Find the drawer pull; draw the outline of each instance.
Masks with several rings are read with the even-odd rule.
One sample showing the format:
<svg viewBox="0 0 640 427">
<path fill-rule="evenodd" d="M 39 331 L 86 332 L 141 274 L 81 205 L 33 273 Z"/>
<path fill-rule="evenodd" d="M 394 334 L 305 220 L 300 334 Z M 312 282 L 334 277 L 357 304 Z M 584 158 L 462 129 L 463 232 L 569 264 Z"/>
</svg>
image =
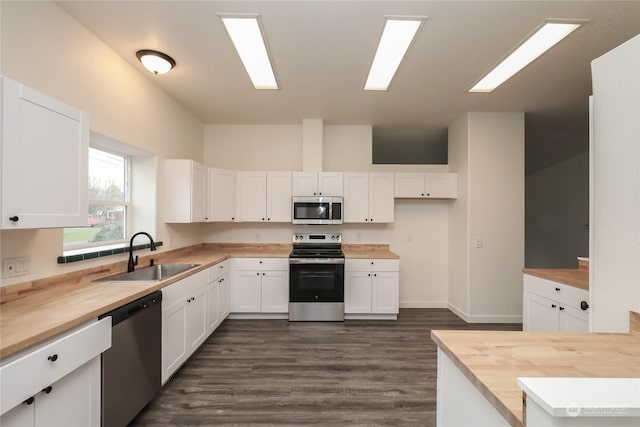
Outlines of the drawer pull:
<svg viewBox="0 0 640 427">
<path fill-rule="evenodd" d="M 58 360 L 58 356 L 57 354 L 53 354 L 53 355 L 48 356 L 48 360 L 52 362 L 54 362 Z"/>
<path fill-rule="evenodd" d="M 555 304 L 551 304 L 552 309 L 553 308 L 556 308 L 558 306 Z"/>
<path fill-rule="evenodd" d="M 589 305 L 587 301 L 581 301 L 580 306 L 580 308 L 584 311 L 586 311 L 589 307 Z"/>
<path fill-rule="evenodd" d="M 42 391 L 43 393 L 48 394 L 52 391 L 52 386 L 49 386 L 45 388 Z"/>
<path fill-rule="evenodd" d="M 565 308 L 561 306 L 560 305 L 559 310 L 561 310 L 561 311 L 565 310 Z"/>
<path fill-rule="evenodd" d="M 35 400 L 34 396 L 30 397 L 23 402 L 24 403 L 27 405 L 32 405 Z"/>
<path fill-rule="evenodd" d="M 559 287 L 556 287 L 555 289 L 558 293 L 561 289 Z"/>
</svg>

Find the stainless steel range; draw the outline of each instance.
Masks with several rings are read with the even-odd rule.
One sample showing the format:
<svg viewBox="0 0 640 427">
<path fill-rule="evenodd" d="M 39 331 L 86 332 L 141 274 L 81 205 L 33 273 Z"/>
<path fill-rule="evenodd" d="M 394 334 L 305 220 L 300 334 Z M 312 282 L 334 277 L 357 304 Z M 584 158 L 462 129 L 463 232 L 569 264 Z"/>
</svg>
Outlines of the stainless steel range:
<svg viewBox="0 0 640 427">
<path fill-rule="evenodd" d="M 341 248 L 341 233 L 295 233 L 293 237 L 293 250 L 289 256 L 290 270 L 289 293 L 290 297 L 289 310 L 289 321 L 344 321 L 344 254 Z"/>
</svg>

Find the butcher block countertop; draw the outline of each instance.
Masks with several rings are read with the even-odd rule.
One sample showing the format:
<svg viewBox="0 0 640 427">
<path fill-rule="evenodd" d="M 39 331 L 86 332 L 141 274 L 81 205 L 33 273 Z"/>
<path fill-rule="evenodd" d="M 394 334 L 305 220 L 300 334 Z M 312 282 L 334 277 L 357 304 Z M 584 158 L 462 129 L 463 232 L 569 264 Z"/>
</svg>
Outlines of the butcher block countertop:
<svg viewBox="0 0 640 427">
<path fill-rule="evenodd" d="M 587 290 L 589 289 L 589 274 L 588 270 L 579 268 L 580 269 L 550 269 L 528 268 L 523 269 L 523 273 L 549 280 Z"/>
<path fill-rule="evenodd" d="M 148 266 L 151 258 L 157 263 L 176 263 L 199 264 L 199 266 L 159 282 L 132 282 L 122 283 L 92 282 L 97 279 L 126 271 L 127 261 L 122 261 L 0 288 L 0 358 L 5 358 L 96 318 L 101 315 L 232 257 L 239 258 L 287 258 L 292 250 L 292 244 L 205 244 L 163 252 L 135 251 L 139 258 L 139 266 Z M 346 252 L 348 257 L 361 258 L 397 258 L 398 256 L 390 252 L 388 245 L 351 245 L 356 248 Z"/>
<path fill-rule="evenodd" d="M 342 250 L 346 258 L 361 259 L 399 259 L 400 256 L 390 251 L 389 245 L 363 244 L 342 244 Z"/>
<path fill-rule="evenodd" d="M 522 391 L 516 382 L 518 377 L 640 378 L 640 313 L 631 313 L 631 333 L 556 333 L 500 331 L 432 331 L 431 336 L 434 341 L 506 420 L 513 426 L 523 426 L 523 410 Z"/>
</svg>

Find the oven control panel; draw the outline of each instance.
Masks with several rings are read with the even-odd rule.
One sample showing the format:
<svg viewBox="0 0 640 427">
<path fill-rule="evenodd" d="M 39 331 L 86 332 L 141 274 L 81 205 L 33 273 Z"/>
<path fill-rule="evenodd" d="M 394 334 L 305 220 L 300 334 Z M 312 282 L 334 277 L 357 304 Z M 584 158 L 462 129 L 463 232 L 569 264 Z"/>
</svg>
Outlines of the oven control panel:
<svg viewBox="0 0 640 427">
<path fill-rule="evenodd" d="M 292 238 L 293 243 L 306 243 L 310 244 L 327 243 L 341 243 L 341 233 L 294 233 Z"/>
</svg>

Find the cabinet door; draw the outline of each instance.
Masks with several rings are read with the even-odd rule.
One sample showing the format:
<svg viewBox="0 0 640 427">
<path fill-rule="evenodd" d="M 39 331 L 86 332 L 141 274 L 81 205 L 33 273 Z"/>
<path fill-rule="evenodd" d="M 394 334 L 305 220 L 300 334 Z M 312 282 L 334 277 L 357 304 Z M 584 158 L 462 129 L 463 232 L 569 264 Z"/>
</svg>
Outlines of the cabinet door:
<svg viewBox="0 0 640 427">
<path fill-rule="evenodd" d="M 524 302 L 525 306 L 523 312 L 523 331 L 557 332 L 559 329 L 559 311 L 557 302 L 533 293 L 526 292 L 524 298 Z"/>
<path fill-rule="evenodd" d="M 22 403 L 0 416 L 0 426 L 5 427 L 27 427 L 35 425 L 35 399 L 31 404 Z"/>
<path fill-rule="evenodd" d="M 162 384 L 164 384 L 169 378 L 181 365 L 186 360 L 188 352 L 187 345 L 187 312 L 186 303 L 183 299 L 165 308 L 163 307 L 162 330 Z"/>
<path fill-rule="evenodd" d="M 369 177 L 369 222 L 384 223 L 389 223 L 394 221 L 394 173 L 371 173 Z"/>
<path fill-rule="evenodd" d="M 213 168 L 209 168 L 208 173 L 209 184 L 208 187 L 208 221 L 213 222 L 229 222 L 235 220 L 236 197 L 236 173 L 233 171 Z"/>
<path fill-rule="evenodd" d="M 267 221 L 274 222 L 284 222 L 291 223 L 291 202 L 292 187 L 291 178 L 291 172 L 267 172 Z"/>
<path fill-rule="evenodd" d="M 207 285 L 207 334 L 209 335 L 216 329 L 220 322 L 220 311 L 219 290 L 220 286 L 218 280 L 212 282 Z"/>
<path fill-rule="evenodd" d="M 9 79 L 2 78 L 1 156 L 2 212 L 0 228 L 9 229 L 87 226 L 88 210 L 88 165 L 89 119 L 87 114 Z"/>
<path fill-rule="evenodd" d="M 560 310 L 559 321 L 559 332 L 589 332 L 589 321 L 587 312 L 581 310 L 570 306 L 561 305 L 562 310 Z"/>
<path fill-rule="evenodd" d="M 218 289 L 219 313 L 220 323 L 229 315 L 230 311 L 230 274 L 227 273 L 221 277 L 218 281 Z"/>
<path fill-rule="evenodd" d="M 100 426 L 101 390 L 101 382 L 100 356 L 72 372 L 53 384 L 49 393 L 43 392 L 37 394 L 35 400 L 35 426 Z"/>
<path fill-rule="evenodd" d="M 395 198 L 418 198 L 425 197 L 425 173 L 396 173 L 394 181 L 394 194 Z"/>
<path fill-rule="evenodd" d="M 231 313 L 237 313 L 248 312 L 259 313 L 261 310 L 261 271 L 247 270 L 245 271 L 235 271 L 233 277 L 233 282 L 231 288 Z"/>
<path fill-rule="evenodd" d="M 372 286 L 371 273 L 367 272 L 345 272 L 345 313 L 372 313 Z"/>
<path fill-rule="evenodd" d="M 358 173 L 344 172 L 344 194 L 343 221 L 346 223 L 369 223 L 369 173 Z"/>
<path fill-rule="evenodd" d="M 319 195 L 328 196 L 343 196 L 343 172 L 318 172 L 318 191 Z"/>
<path fill-rule="evenodd" d="M 207 218 L 207 171 L 204 166 L 196 162 L 192 162 L 192 174 L 191 197 L 191 222 L 204 222 Z"/>
<path fill-rule="evenodd" d="M 426 197 L 433 198 L 457 198 L 457 173 L 427 173 L 425 177 Z"/>
<path fill-rule="evenodd" d="M 261 311 L 268 313 L 288 313 L 289 295 L 289 282 L 288 271 L 264 271 L 262 274 L 262 288 Z"/>
<path fill-rule="evenodd" d="M 399 274 L 396 272 L 373 272 L 372 289 L 372 313 L 393 313 L 397 314 L 399 311 Z"/>
<path fill-rule="evenodd" d="M 292 179 L 292 196 L 313 196 L 317 195 L 318 189 L 318 173 L 314 172 L 293 172 Z"/>
<path fill-rule="evenodd" d="M 188 297 L 186 302 L 187 318 L 187 323 L 188 355 L 192 354 L 204 341 L 206 339 L 208 330 L 207 317 L 207 306 L 206 302 L 207 298 L 206 286 L 204 286 L 197 291 L 193 293 Z"/>
<path fill-rule="evenodd" d="M 249 172 L 243 171 L 237 173 L 237 189 L 236 196 L 237 204 L 236 217 L 241 221 L 259 222 L 266 221 L 266 172 L 261 171 L 255 172 Z"/>
</svg>

